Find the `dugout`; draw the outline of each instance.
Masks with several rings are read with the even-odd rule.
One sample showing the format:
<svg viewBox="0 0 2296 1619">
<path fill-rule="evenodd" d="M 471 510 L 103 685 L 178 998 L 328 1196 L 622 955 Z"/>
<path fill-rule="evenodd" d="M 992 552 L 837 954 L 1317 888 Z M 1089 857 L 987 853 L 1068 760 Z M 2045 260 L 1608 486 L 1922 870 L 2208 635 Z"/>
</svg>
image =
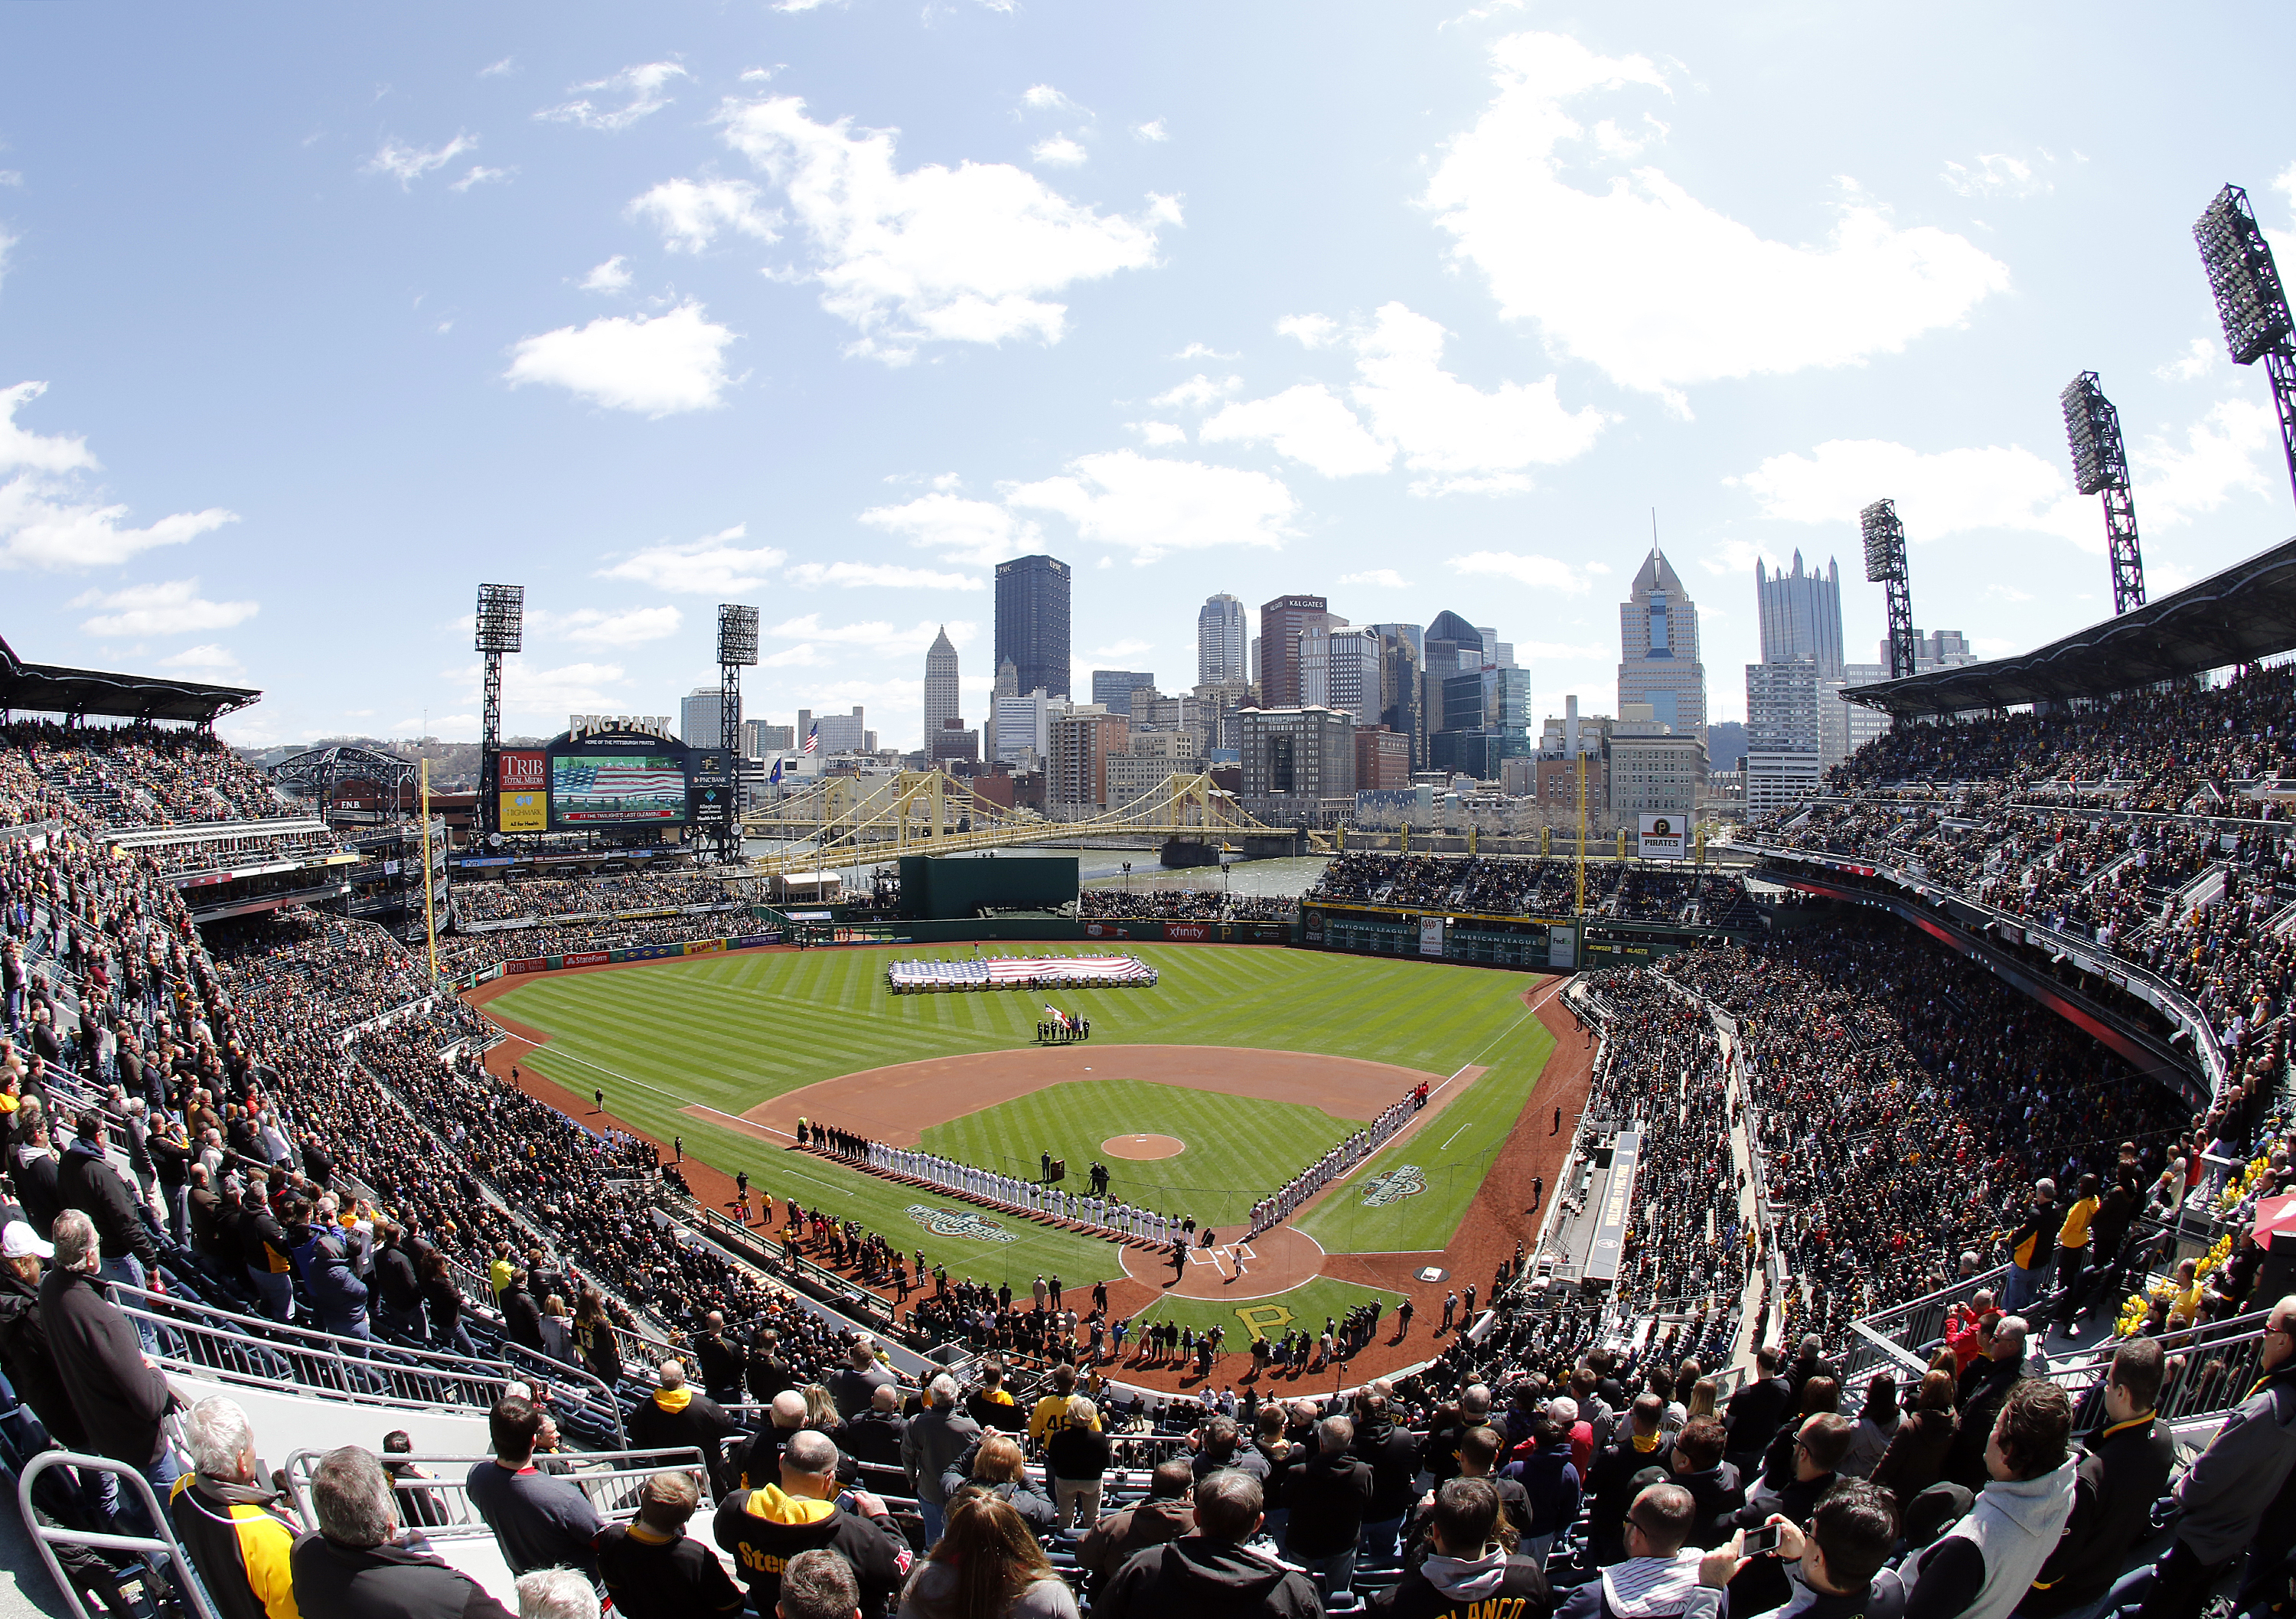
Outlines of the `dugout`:
<svg viewBox="0 0 2296 1619">
<path fill-rule="evenodd" d="M 989 857 L 909 855 L 899 858 L 900 915 L 905 919 L 971 919 L 987 911 L 1035 911 L 1051 913 L 1073 906 L 1078 896 L 1078 858 L 1072 854 L 999 855 Z"/>
</svg>

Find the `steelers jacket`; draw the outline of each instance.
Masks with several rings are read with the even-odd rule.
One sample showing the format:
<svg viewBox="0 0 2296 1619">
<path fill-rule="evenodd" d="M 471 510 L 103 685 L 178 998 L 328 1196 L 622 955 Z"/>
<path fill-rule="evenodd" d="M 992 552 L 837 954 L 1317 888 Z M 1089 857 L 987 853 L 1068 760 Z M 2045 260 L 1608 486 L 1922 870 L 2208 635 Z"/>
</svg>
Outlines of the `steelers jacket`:
<svg viewBox="0 0 2296 1619">
<path fill-rule="evenodd" d="M 882 1619 L 910 1565 L 910 1549 L 889 1523 L 846 1511 L 832 1501 L 786 1494 L 777 1486 L 734 1491 L 722 1498 L 712 1525 L 718 1546 L 734 1555 L 755 1609 L 769 1615 L 778 1599 L 782 1574 L 789 1559 L 808 1550 L 828 1546 L 840 1553 L 857 1575 L 860 1619 Z"/>
<path fill-rule="evenodd" d="M 176 1534 L 224 1619 L 301 1619 L 293 1592 L 288 1557 L 299 1530 L 275 1507 L 278 1497 L 254 1486 L 226 1483 L 187 1474 L 176 1482 L 169 1494 L 169 1514 Z"/>
</svg>

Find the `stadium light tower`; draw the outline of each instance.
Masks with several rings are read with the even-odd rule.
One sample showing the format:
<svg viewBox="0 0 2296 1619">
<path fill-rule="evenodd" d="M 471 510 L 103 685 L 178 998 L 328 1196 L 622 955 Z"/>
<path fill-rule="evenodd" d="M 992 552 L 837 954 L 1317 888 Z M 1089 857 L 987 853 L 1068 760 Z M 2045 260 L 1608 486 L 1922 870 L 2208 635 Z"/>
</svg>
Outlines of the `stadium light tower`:
<svg viewBox="0 0 2296 1619">
<path fill-rule="evenodd" d="M 2084 371 L 2060 393 L 2078 489 L 2082 494 L 2101 494 L 2107 523 L 2115 615 L 2145 604 L 2145 590 L 2126 456 L 2116 409 L 2102 392 L 2097 374 Z"/>
<path fill-rule="evenodd" d="M 2264 358 L 2273 392 L 2292 483 L 2296 483 L 2296 329 L 2270 248 L 2259 226 L 2243 188 L 2228 185 L 2218 194 L 2194 228 L 2233 360 L 2244 366 Z"/>
<path fill-rule="evenodd" d="M 726 765 L 734 787 L 718 837 L 719 858 L 727 860 L 737 859 L 740 851 L 739 776 L 741 712 L 740 669 L 758 663 L 758 609 L 753 606 L 721 604 L 718 611 L 718 656 L 721 675 L 721 737 Z"/>
<path fill-rule="evenodd" d="M 1884 583 L 1888 619 L 1890 678 L 1898 680 L 1917 672 L 1917 646 L 1911 616 L 1906 543 L 1903 526 L 1890 498 L 1874 502 L 1861 512 L 1861 529 L 1866 557 L 1866 577 L 1869 581 Z"/>
<path fill-rule="evenodd" d="M 499 834 L 498 762 L 501 745 L 501 692 L 503 655 L 521 651 L 523 586 L 480 584 L 477 604 L 475 649 L 484 656 L 484 682 L 480 776 L 477 810 L 482 834 Z"/>
</svg>

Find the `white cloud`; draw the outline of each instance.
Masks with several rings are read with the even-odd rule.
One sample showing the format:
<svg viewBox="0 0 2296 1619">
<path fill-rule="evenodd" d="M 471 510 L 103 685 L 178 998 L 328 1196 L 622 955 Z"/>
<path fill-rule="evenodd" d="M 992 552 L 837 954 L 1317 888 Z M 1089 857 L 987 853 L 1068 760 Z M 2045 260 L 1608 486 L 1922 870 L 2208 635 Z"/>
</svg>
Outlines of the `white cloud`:
<svg viewBox="0 0 2296 1619">
<path fill-rule="evenodd" d="M 592 268 L 578 284 L 581 290 L 600 292 L 619 292 L 630 288 L 633 279 L 626 256 L 617 255 Z"/>
<path fill-rule="evenodd" d="M 1163 119 L 1158 119 L 1132 126 L 1132 132 L 1138 140 L 1152 144 L 1167 142 L 1171 138 Z"/>
<path fill-rule="evenodd" d="M 206 677 L 231 683 L 245 678 L 245 671 L 237 655 L 220 645 L 208 644 L 192 647 L 175 654 L 156 660 L 157 667 L 171 670 L 195 671 Z"/>
<path fill-rule="evenodd" d="M 774 639 L 858 645 L 885 658 L 922 654 L 945 629 L 953 644 L 962 648 L 975 637 L 978 627 L 967 620 L 922 620 L 907 629 L 900 629 L 884 621 L 867 621 L 839 626 L 823 626 L 818 614 L 808 613 L 775 626 L 764 633 Z"/>
<path fill-rule="evenodd" d="M 1216 382 L 1202 373 L 1149 400 L 1152 406 L 1163 408 L 1204 408 L 1217 403 L 1242 386 L 1242 378 L 1232 375 Z"/>
<path fill-rule="evenodd" d="M 1042 167 L 1070 168 L 1081 166 L 1088 160 L 1088 154 L 1084 147 L 1066 136 L 1055 135 L 1036 143 L 1030 149 L 1031 160 Z"/>
<path fill-rule="evenodd" d="M 1235 354 L 1220 352 L 1200 341 L 1192 341 L 1180 351 L 1170 357 L 1179 360 L 1187 360 L 1200 357 L 1230 362 L 1239 357 Z"/>
<path fill-rule="evenodd" d="M 1747 539 L 1733 539 L 1722 543 L 1708 555 L 1700 557 L 1701 565 L 1710 572 L 1725 577 L 1736 578 L 1751 572 L 1759 562 L 1775 568 L 1782 561 L 1769 547 Z M 1710 604 L 1701 603 L 1700 611 L 1711 617 L 1715 610 Z"/>
<path fill-rule="evenodd" d="M 4 228 L 0 228 L 0 278 L 4 278 L 8 267 L 10 254 L 19 239 Z"/>
<path fill-rule="evenodd" d="M 545 668 L 528 657 L 507 660 L 504 667 L 504 706 L 510 713 L 548 718 L 560 724 L 566 713 L 584 711 L 631 712 L 627 693 L 626 671 L 619 663 L 582 662 Z M 458 701 L 475 702 L 481 694 L 483 665 L 475 662 L 442 672 L 442 678 L 456 683 Z M 433 720 L 434 728 L 441 728 L 455 722 L 455 717 Z"/>
<path fill-rule="evenodd" d="M 1848 364 L 1901 349 L 1918 334 L 1961 323 L 1976 303 L 2008 285 L 2008 269 L 1960 236 L 1931 227 L 1896 228 L 1882 208 L 1846 186 L 1828 239 L 1816 245 L 1772 241 L 1697 200 L 1655 166 L 1591 176 L 1592 191 L 1564 177 L 1574 160 L 1600 158 L 1565 106 L 1593 92 L 1669 90 L 1659 69 L 1644 56 L 1601 57 L 1564 35 L 1522 33 L 1501 41 L 1492 52 L 1497 94 L 1472 128 L 1449 142 L 1423 200 L 1455 241 L 1455 258 L 1485 275 L 1505 317 L 1535 321 L 1554 347 L 1595 365 L 1619 383 L 1680 399 L 1679 389 L 1715 379 Z"/>
<path fill-rule="evenodd" d="M 1029 552 L 1041 542 L 1036 524 L 1019 518 L 998 504 L 967 498 L 948 490 L 939 490 L 905 504 L 869 508 L 859 514 L 859 522 L 884 531 L 906 536 L 917 547 L 939 551 L 947 559 L 987 566 Z"/>
<path fill-rule="evenodd" d="M 1328 347 L 1338 340 L 1341 330 L 1340 322 L 1317 313 L 1278 318 L 1275 328 L 1279 334 L 1292 337 L 1310 350 Z"/>
<path fill-rule="evenodd" d="M 2178 357 L 2154 369 L 2153 375 L 2161 380 L 2187 382 L 2197 380 L 2213 370 L 2224 352 L 2218 340 L 2203 336 L 2192 339 Z"/>
<path fill-rule="evenodd" d="M 1358 378 L 1349 391 L 1362 414 L 1360 418 L 1322 384 L 1300 384 L 1270 399 L 1228 407 L 1204 424 L 1202 439 L 1269 442 L 1281 453 L 1330 476 L 1385 471 L 1398 449 L 1408 469 L 1424 474 L 1411 485 L 1414 495 L 1512 492 L 1530 487 L 1524 467 L 1570 461 L 1591 446 L 1609 418 L 1592 406 L 1570 413 L 1560 405 L 1554 376 L 1532 384 L 1507 383 L 1487 394 L 1441 368 L 1447 333 L 1439 324 L 1395 302 L 1380 308 L 1371 326 L 1352 335 Z M 1326 341 L 1314 317 L 1299 317 L 1303 341 Z"/>
<path fill-rule="evenodd" d="M 99 470 L 99 463 L 81 437 L 40 434 L 21 427 L 13 419 L 18 409 L 45 393 L 45 382 L 25 382 L 0 390 L 0 471 L 14 474 L 0 486 L 0 568 L 27 567 L 62 571 L 118 565 L 143 551 L 185 542 L 237 519 L 236 514 L 222 508 L 168 515 L 143 529 L 122 527 L 129 508 L 124 504 L 102 505 L 92 497 L 86 475 Z"/>
<path fill-rule="evenodd" d="M 1186 443 L 1187 440 L 1186 431 L 1177 424 L 1163 422 L 1145 421 L 1128 423 L 1128 427 L 1140 435 L 1144 442 L 1152 448 L 1167 448 Z"/>
<path fill-rule="evenodd" d="M 758 188 L 742 180 L 695 181 L 679 178 L 662 182 L 632 201 L 625 211 L 629 218 L 653 223 L 660 232 L 668 251 L 700 254 L 721 230 L 731 230 L 767 243 L 778 240 L 778 214 L 759 208 Z"/>
<path fill-rule="evenodd" d="M 515 68 L 515 57 L 505 57 L 479 70 L 477 77 L 485 78 L 505 77 L 512 73 Z"/>
<path fill-rule="evenodd" d="M 1021 97 L 1021 104 L 1028 110 L 1044 111 L 1083 112 L 1081 106 L 1058 89 L 1046 84 L 1037 84 L 1029 87 Z"/>
<path fill-rule="evenodd" d="M 1403 579 L 1395 570 L 1382 568 L 1347 574 L 1339 577 L 1337 583 L 1343 585 L 1355 585 L 1390 589 L 1403 589 L 1412 588 L 1410 582 Z"/>
<path fill-rule="evenodd" d="M 1751 492 L 1763 516 L 1795 522 L 1855 522 L 1859 512 L 1878 498 L 1892 498 L 1910 540 L 1915 544 L 1968 530 L 1998 529 L 2049 533 L 2095 550 L 2103 547 L 2102 523 L 2093 501 L 2072 495 L 2069 481 L 2054 464 L 2018 446 L 1964 448 L 1929 455 L 1888 440 L 1833 440 L 1819 445 L 1808 456 L 1791 454 L 1769 457 L 1756 471 L 1726 481 Z"/>
<path fill-rule="evenodd" d="M 720 532 L 685 543 L 662 542 L 641 550 L 621 561 L 597 571 L 595 577 L 631 580 L 672 594 L 707 595 L 727 600 L 764 588 L 769 575 L 786 560 L 786 553 L 771 546 L 746 549 L 734 543 L 746 538 L 746 524 L 736 524 Z"/>
<path fill-rule="evenodd" d="M 622 131 L 669 103 L 672 81 L 688 77 L 686 70 L 674 62 L 660 62 L 627 67 L 611 77 L 570 86 L 573 101 L 538 111 L 534 117 L 544 121 L 573 122 L 584 127 L 611 132 Z M 588 92 L 622 98 L 619 105 L 602 106 Z"/>
<path fill-rule="evenodd" d="M 161 635 L 234 628 L 259 612 L 259 604 L 251 601 L 216 602 L 201 598 L 197 578 L 130 587 L 114 592 L 89 591 L 70 600 L 70 607 L 96 607 L 107 610 L 82 622 L 83 632 L 105 637 Z"/>
<path fill-rule="evenodd" d="M 977 592 L 986 589 L 986 583 L 975 576 L 897 565 L 842 561 L 827 564 L 811 563 L 796 564 L 788 569 L 789 581 L 801 587 L 819 587 L 919 588 Z"/>
<path fill-rule="evenodd" d="M 1617 649 L 1604 646 L 1519 640 L 1512 643 L 1518 662 L 1538 662 L 1567 660 L 1601 662 L 1615 657 Z"/>
<path fill-rule="evenodd" d="M 612 612 L 586 608 L 563 613 L 528 612 L 528 626 L 539 636 L 561 638 L 578 645 L 615 647 L 636 646 L 676 635 L 682 626 L 682 613 L 674 604 Z"/>
<path fill-rule="evenodd" d="M 2053 182 L 2031 163 L 2007 154 L 1979 154 L 1969 166 L 1948 160 L 1939 177 L 1948 187 L 1962 196 L 1974 198 L 2024 198 L 2053 191 Z"/>
<path fill-rule="evenodd" d="M 656 416 L 718 407 L 727 382 L 722 352 L 734 336 L 729 328 L 709 322 L 700 303 L 687 302 L 663 315 L 599 317 L 580 327 L 568 326 L 519 341 L 505 378 L 514 386 L 537 382 L 561 386 L 599 405 Z"/>
<path fill-rule="evenodd" d="M 474 165 L 459 179 L 450 184 L 449 189 L 458 193 L 466 193 L 478 185 L 508 179 L 515 174 L 516 169 L 490 168 L 481 165 Z"/>
<path fill-rule="evenodd" d="M 760 657 L 759 663 L 761 667 L 775 668 L 792 667 L 817 667 L 825 665 L 829 662 L 811 644 L 800 644 Z"/>
<path fill-rule="evenodd" d="M 1120 639 L 1086 653 L 1087 658 L 1107 662 L 1128 659 L 1144 652 L 1153 650 L 1153 644 L 1139 639 Z"/>
<path fill-rule="evenodd" d="M 2266 494 L 2279 489 L 2279 426 L 2273 408 L 2259 401 L 2234 399 L 2219 402 L 2185 431 L 2181 444 L 2157 433 L 2129 445 L 2133 492 L 2140 530 L 2172 526 L 2222 505 L 2234 492 Z"/>
<path fill-rule="evenodd" d="M 1148 562 L 1170 550 L 1192 550 L 1231 545 L 1280 548 L 1298 504 L 1283 483 L 1266 474 L 1191 462 L 1144 457 L 1128 449 L 1083 456 L 1070 462 L 1066 474 L 1009 489 L 1006 498 L 1014 505 L 1056 513 L 1072 521 L 1080 538 L 1133 552 L 1136 562 Z"/>
<path fill-rule="evenodd" d="M 1023 337 L 1057 342 L 1066 330 L 1066 307 L 1047 296 L 1076 284 L 1155 263 L 1158 230 L 1181 221 L 1177 201 L 1152 196 L 1138 218 L 1107 215 L 1062 196 L 1024 170 L 1008 164 L 926 165 L 904 172 L 896 166 L 896 130 L 854 130 L 849 119 L 825 125 L 807 119 L 801 99 L 783 97 L 761 101 L 729 101 L 719 116 L 726 139 L 786 192 L 790 210 L 807 234 L 824 308 L 861 332 L 855 350 L 892 361 L 906 360 L 925 341 L 996 342 Z"/>
<path fill-rule="evenodd" d="M 1267 399 L 1230 404 L 1203 423 L 1200 436 L 1204 442 L 1268 443 L 1280 454 L 1330 478 L 1387 471 L 1394 451 L 1366 431 L 1354 414 L 1321 383 L 1304 383 Z"/>
<path fill-rule="evenodd" d="M 1447 565 L 1457 572 L 1467 575 L 1505 578 L 1523 585 L 1575 595 L 1585 594 L 1590 586 L 1582 571 L 1566 563 L 1539 555 L 1522 555 L 1510 552 L 1482 550 L 1448 559 Z"/>
<path fill-rule="evenodd" d="M 477 139 L 461 132 L 438 148 L 423 149 L 387 139 L 364 167 L 363 172 L 382 175 L 396 179 L 405 190 L 415 180 L 441 168 L 463 153 L 476 148 Z"/>
</svg>

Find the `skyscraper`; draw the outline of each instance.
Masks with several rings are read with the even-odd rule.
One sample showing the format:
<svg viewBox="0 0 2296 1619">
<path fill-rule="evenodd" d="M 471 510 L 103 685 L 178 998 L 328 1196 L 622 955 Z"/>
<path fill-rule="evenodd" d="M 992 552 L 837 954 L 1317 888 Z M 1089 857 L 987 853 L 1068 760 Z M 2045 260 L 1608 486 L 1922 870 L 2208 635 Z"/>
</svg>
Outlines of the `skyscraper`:
<svg viewBox="0 0 2296 1619">
<path fill-rule="evenodd" d="M 1301 705 L 1298 644 L 1300 637 L 1310 629 L 1327 629 L 1332 623 L 1326 599 L 1320 596 L 1282 596 L 1263 604 L 1260 610 L 1260 667 L 1261 704 L 1265 709 L 1294 708 Z"/>
<path fill-rule="evenodd" d="M 1621 606 L 1621 656 L 1618 675 L 1618 700 L 1622 714 L 1628 703 L 1649 703 L 1654 719 L 1706 740 L 1707 711 L 1704 670 L 1699 660 L 1697 607 L 1663 554 L 1654 546 L 1633 582 L 1628 598 Z"/>
<path fill-rule="evenodd" d="M 1197 629 L 1199 668 L 1196 683 L 1202 685 L 1248 679 L 1248 626 L 1245 610 L 1237 596 L 1224 593 L 1210 596 L 1200 610 Z"/>
<path fill-rule="evenodd" d="M 1844 669 L 1844 647 L 1838 566 L 1831 558 L 1825 573 L 1805 572 L 1802 556 L 1797 548 L 1791 573 L 1767 574 L 1759 560 L 1756 566 L 1761 658 L 1766 664 L 1808 659 L 1816 663 L 1824 678 L 1841 678 Z"/>
<path fill-rule="evenodd" d="M 1155 681 L 1152 672 L 1096 670 L 1092 672 L 1091 702 L 1105 708 L 1111 713 L 1131 717 L 1133 693 L 1144 689 L 1153 690 Z"/>
<path fill-rule="evenodd" d="M 993 659 L 999 666 L 1009 658 L 1016 666 L 1018 690 L 1024 694 L 1040 689 L 1062 699 L 1070 694 L 1070 571 L 1068 564 L 1048 555 L 1037 555 L 999 563 L 995 571 L 995 642 Z"/>
<path fill-rule="evenodd" d="M 934 736 L 947 727 L 947 722 L 961 719 L 958 653 L 948 638 L 944 626 L 926 654 L 923 694 L 923 727 L 926 748 L 930 751 Z"/>
<path fill-rule="evenodd" d="M 679 738 L 690 746 L 712 747 L 722 745 L 721 723 L 722 694 L 717 686 L 696 686 L 680 703 Z"/>
</svg>

